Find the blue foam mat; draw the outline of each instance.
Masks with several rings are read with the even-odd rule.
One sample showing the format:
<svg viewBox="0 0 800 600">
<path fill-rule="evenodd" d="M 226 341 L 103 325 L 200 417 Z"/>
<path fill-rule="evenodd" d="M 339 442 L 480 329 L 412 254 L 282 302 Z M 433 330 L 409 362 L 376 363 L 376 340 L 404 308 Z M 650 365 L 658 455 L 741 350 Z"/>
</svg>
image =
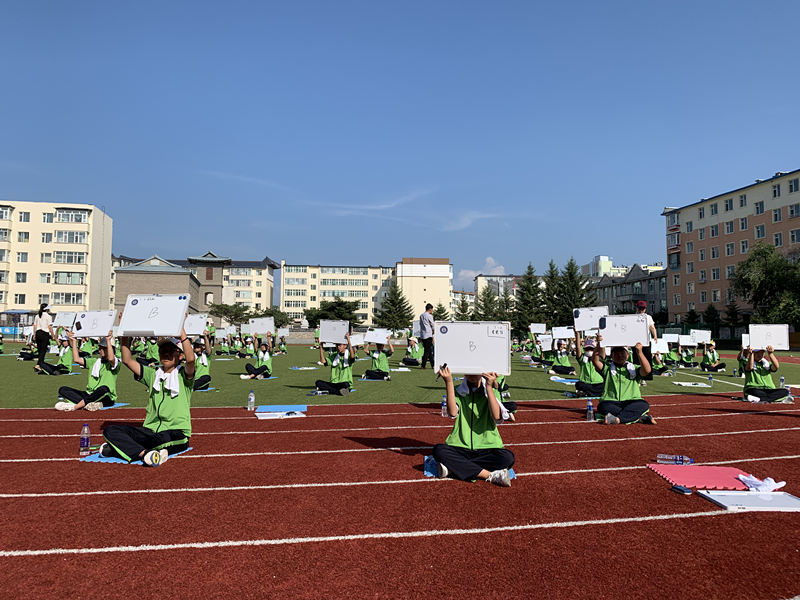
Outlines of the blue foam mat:
<svg viewBox="0 0 800 600">
<path fill-rule="evenodd" d="M 106 407 L 105 406 L 100 409 L 101 410 L 106 410 L 114 408 L 117 408 L 130 405 L 128 404 L 130 403 L 115 403 L 114 405 Z"/>
<path fill-rule="evenodd" d="M 129 463 L 124 459 L 116 457 L 102 457 L 98 452 L 89 455 L 80 459 L 80 462 L 99 463 L 108 463 L 128 465 L 133 465 L 146 466 L 143 462 L 138 459 Z M 192 450 L 190 446 L 188 449 L 182 452 L 170 455 L 171 458 Z"/>
<path fill-rule="evenodd" d="M 551 376 L 550 379 L 552 381 L 565 384 L 569 384 L 568 385 L 577 383 L 580 380 L 576 379 L 567 379 L 557 376 Z"/>
<path fill-rule="evenodd" d="M 208 392 L 216 390 L 217 389 L 213 387 L 209 387 L 209 388 L 198 390 L 193 390 L 194 393 L 201 392 Z"/>
<path fill-rule="evenodd" d="M 307 405 L 259 405 L 254 412 L 289 412 L 294 411 L 299 412 L 303 412 L 307 411 Z"/>
<path fill-rule="evenodd" d="M 317 367 L 306 367 L 302 368 L 295 366 L 291 367 L 287 370 L 316 370 L 319 368 Z"/>
<path fill-rule="evenodd" d="M 424 474 L 428 477 L 438 477 L 438 464 L 432 455 L 428 455 L 424 457 Z M 509 475 L 510 479 L 514 479 L 517 477 L 513 469 L 509 469 Z"/>
<path fill-rule="evenodd" d="M 361 382 L 384 382 L 387 380 L 381 379 L 367 379 L 359 378 L 358 381 Z"/>
<path fill-rule="evenodd" d="M 353 393 L 357 391 L 356 390 L 355 388 L 351 388 L 349 393 Z M 318 394 L 312 393 L 305 394 L 308 396 L 314 396 Z M 325 395 L 339 395 L 337 394 L 322 394 Z"/>
</svg>

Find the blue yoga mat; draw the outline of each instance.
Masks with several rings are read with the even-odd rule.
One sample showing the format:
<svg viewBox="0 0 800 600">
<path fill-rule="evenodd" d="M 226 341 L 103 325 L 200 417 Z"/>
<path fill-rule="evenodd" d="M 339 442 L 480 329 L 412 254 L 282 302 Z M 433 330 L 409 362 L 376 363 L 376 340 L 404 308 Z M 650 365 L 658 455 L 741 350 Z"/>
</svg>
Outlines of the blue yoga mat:
<svg viewBox="0 0 800 600">
<path fill-rule="evenodd" d="M 550 379 L 552 381 L 565 384 L 574 384 L 578 382 L 580 380 L 576 379 L 566 379 L 561 377 L 555 376 L 551 376 Z"/>
<path fill-rule="evenodd" d="M 302 368 L 295 366 L 291 367 L 287 370 L 316 370 L 319 368 L 317 367 L 304 367 Z"/>
<path fill-rule="evenodd" d="M 307 405 L 261 405 L 256 408 L 256 412 L 290 412 L 294 411 L 299 412 L 303 412 L 307 411 Z"/>
<path fill-rule="evenodd" d="M 355 388 L 351 388 L 349 393 L 353 393 L 357 391 L 356 390 Z M 308 396 L 315 396 L 318 394 L 312 393 L 305 394 Z M 339 395 L 337 394 L 327 394 L 328 395 Z M 323 394 L 323 395 L 327 395 L 325 394 Z"/>
<path fill-rule="evenodd" d="M 117 408 L 130 405 L 128 404 L 130 403 L 115 403 L 114 405 L 106 407 L 105 406 L 100 409 L 101 410 L 106 410 L 114 408 Z"/>
<path fill-rule="evenodd" d="M 385 380 L 381 379 L 363 379 L 359 378 L 358 381 L 361 382 L 369 382 L 374 381 L 385 382 Z"/>
<path fill-rule="evenodd" d="M 205 389 L 199 390 L 193 390 L 193 392 L 209 392 L 217 389 L 213 387 L 210 387 Z"/>
<path fill-rule="evenodd" d="M 128 465 L 132 465 L 147 466 L 139 460 L 136 460 L 129 463 L 124 459 L 116 457 L 102 457 L 98 452 L 89 455 L 80 459 L 80 462 L 101 463 L 110 463 Z M 188 449 L 182 452 L 170 455 L 171 458 L 192 450 L 190 446 Z"/>
<path fill-rule="evenodd" d="M 424 474 L 428 477 L 438 477 L 438 464 L 432 455 L 429 455 L 424 457 Z M 510 479 L 514 479 L 517 477 L 513 469 L 509 469 L 509 475 Z"/>
</svg>

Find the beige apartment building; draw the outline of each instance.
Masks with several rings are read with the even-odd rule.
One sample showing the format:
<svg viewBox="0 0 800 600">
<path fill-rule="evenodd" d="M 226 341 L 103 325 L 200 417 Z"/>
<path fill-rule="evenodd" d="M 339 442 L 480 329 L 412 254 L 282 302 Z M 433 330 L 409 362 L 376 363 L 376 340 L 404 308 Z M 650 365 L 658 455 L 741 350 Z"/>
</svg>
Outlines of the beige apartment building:
<svg viewBox="0 0 800 600">
<path fill-rule="evenodd" d="M 462 298 L 466 298 L 469 305 L 470 312 L 474 311 L 475 294 L 472 292 L 454 290 L 450 306 L 450 310 L 451 314 L 455 312 L 458 308 L 461 302 Z"/>
<path fill-rule="evenodd" d="M 280 307 L 295 323 L 300 323 L 306 308 L 319 308 L 322 300 L 333 301 L 337 296 L 344 300 L 358 302 L 357 317 L 367 325 L 372 325 L 374 316 L 378 313 L 392 283 L 396 281 L 415 313 L 421 313 L 428 302 L 435 305 L 440 301 L 447 307 L 450 303 L 452 292 L 452 266 L 448 259 L 430 258 L 404 258 L 393 267 L 375 266 L 347 266 L 293 265 L 281 260 L 281 298 Z"/>
<path fill-rule="evenodd" d="M 11 309 L 37 309 L 40 303 L 52 304 L 52 313 L 61 310 L 105 310 L 113 305 L 110 295 L 112 266 L 111 255 L 113 220 L 94 205 L 0 200 L 0 312 Z"/>
<path fill-rule="evenodd" d="M 680 208 L 666 207 L 661 215 L 666 218 L 668 305 L 671 319 L 679 324 L 687 311 L 694 309 L 700 314 L 712 303 L 724 314 L 725 306 L 736 300 L 746 322 L 753 309 L 744 299 L 735 296 L 729 282 L 736 271 L 737 263 L 746 259 L 751 248 L 758 242 L 768 243 L 783 251 L 800 249 L 800 169 L 789 172 L 779 172 L 769 178 Z"/>
</svg>

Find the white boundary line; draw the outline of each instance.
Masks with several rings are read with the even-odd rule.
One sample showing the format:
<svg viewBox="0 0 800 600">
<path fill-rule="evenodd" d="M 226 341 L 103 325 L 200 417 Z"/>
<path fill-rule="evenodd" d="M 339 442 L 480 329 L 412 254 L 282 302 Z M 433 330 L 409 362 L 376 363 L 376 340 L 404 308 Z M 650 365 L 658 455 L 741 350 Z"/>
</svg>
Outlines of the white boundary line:
<svg viewBox="0 0 800 600">
<path fill-rule="evenodd" d="M 532 530 L 659 521 L 738 514 L 733 511 L 719 510 L 691 513 L 682 513 L 666 515 L 652 515 L 636 517 L 559 522 L 465 529 L 429 530 L 311 537 L 246 540 L 231 540 L 174 544 L 151 544 L 135 546 L 119 546 L 84 548 L 58 548 L 38 550 L 8 550 L 0 551 L 0 557 L 25 557 L 55 555 L 78 555 L 107 553 L 219 548 L 224 547 L 261 546 L 277 546 L 293 544 L 318 543 L 382 539 L 394 539 L 485 534 L 490 533 L 528 531 Z"/>
<path fill-rule="evenodd" d="M 504 446 L 541 446 L 571 444 L 619 442 L 634 442 L 644 440 L 671 439 L 769 433 L 800 430 L 799 426 L 798 427 L 782 428 L 709 433 L 684 434 L 622 438 L 607 438 L 561 441 L 508 443 Z M 182 459 L 221 458 L 229 458 L 259 456 L 276 456 L 330 454 L 392 451 L 421 450 L 432 448 L 432 444 L 423 446 L 342 449 L 332 450 L 276 451 L 207 454 L 182 454 L 171 458 L 170 460 Z M 62 462 L 79 462 L 79 457 L 73 458 L 40 458 L 18 459 L 0 459 L 0 463 Z"/>
<path fill-rule="evenodd" d="M 150 494 L 216 492 L 243 491 L 261 491 L 279 489 L 294 489 L 340 487 L 349 487 L 425 483 L 440 483 L 456 481 L 451 479 L 440 479 L 429 477 L 422 477 L 415 479 L 351 482 L 309 483 L 235 486 L 173 488 L 158 488 L 123 490 L 104 490 L 77 492 L 4 493 L 0 494 L 0 499 L 29 498 L 56 498 L 61 497 Z M 647 469 L 647 465 L 635 465 L 631 466 L 547 471 L 523 473 L 516 473 L 517 477 L 597 473 Z M 704 466 L 735 464 L 747 462 L 756 462 L 800 459 L 800 455 L 790 455 L 696 463 Z"/>
<path fill-rule="evenodd" d="M 744 388 L 744 385 L 727 381 L 722 379 L 714 379 L 713 381 L 716 383 L 724 383 L 735 386 L 740 388 Z M 707 381 L 709 377 L 700 375 L 696 375 L 689 373 L 684 374 L 690 376 L 697 378 L 703 379 Z M 713 387 L 708 389 L 713 390 Z"/>
</svg>

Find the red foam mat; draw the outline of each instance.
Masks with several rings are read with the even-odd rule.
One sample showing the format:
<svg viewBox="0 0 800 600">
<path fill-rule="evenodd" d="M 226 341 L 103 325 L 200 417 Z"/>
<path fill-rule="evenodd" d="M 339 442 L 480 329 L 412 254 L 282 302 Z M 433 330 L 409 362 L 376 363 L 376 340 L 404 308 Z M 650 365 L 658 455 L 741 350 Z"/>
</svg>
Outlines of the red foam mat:
<svg viewBox="0 0 800 600">
<path fill-rule="evenodd" d="M 735 467 L 729 467 L 694 465 L 681 465 L 647 464 L 648 467 L 674 485 L 700 489 L 741 490 L 748 490 L 747 486 L 738 479 L 739 474 L 747 475 L 749 474 Z"/>
</svg>

